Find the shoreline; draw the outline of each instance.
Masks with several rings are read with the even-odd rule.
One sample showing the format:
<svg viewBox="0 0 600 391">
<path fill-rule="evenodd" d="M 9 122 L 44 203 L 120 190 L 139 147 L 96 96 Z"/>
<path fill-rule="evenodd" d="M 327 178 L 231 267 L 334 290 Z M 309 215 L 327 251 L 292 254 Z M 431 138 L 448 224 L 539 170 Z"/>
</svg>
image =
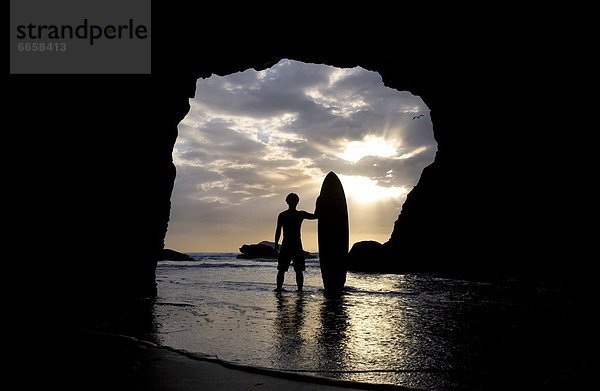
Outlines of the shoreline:
<svg viewBox="0 0 600 391">
<path fill-rule="evenodd" d="M 119 375 L 131 382 L 134 387 L 142 385 L 147 389 L 163 389 L 163 382 L 153 383 L 157 375 L 164 381 L 176 379 L 177 388 L 172 388 L 170 382 L 168 389 L 238 390 L 243 386 L 264 390 L 277 389 L 298 390 L 393 390 L 414 391 L 418 389 L 388 384 L 365 383 L 341 380 L 319 376 L 252 366 L 229 362 L 216 357 L 160 345 L 131 336 L 95 331 L 82 331 L 79 336 L 81 340 L 78 348 L 94 345 L 101 351 L 86 352 L 93 354 L 95 359 L 113 366 L 113 375 Z M 100 365 L 100 368 L 86 368 L 91 371 L 89 379 L 107 375 L 110 371 Z M 113 359 L 120 356 L 133 356 L 134 360 L 128 364 Z M 107 361 L 103 361 L 104 354 L 108 354 Z M 94 375 L 95 369 L 101 372 Z"/>
</svg>

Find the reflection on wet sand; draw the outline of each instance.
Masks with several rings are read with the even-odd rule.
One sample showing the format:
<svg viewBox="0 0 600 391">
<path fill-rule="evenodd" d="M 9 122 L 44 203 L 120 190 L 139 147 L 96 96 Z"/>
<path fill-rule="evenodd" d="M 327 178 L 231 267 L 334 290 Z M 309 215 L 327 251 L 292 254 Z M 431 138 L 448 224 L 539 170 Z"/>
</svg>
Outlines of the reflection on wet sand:
<svg viewBox="0 0 600 391">
<path fill-rule="evenodd" d="M 320 323 L 318 334 L 317 348 L 318 354 L 317 369 L 324 372 L 331 371 L 343 371 L 347 369 L 348 360 L 347 353 L 348 339 L 347 332 L 349 323 L 345 300 L 341 295 L 340 297 L 324 297 L 320 305 L 319 315 Z M 338 375 L 332 374 L 333 377 L 339 377 Z"/>
<path fill-rule="evenodd" d="M 330 375 L 334 377 L 342 377 L 341 373 L 346 367 L 348 338 L 346 330 L 348 329 L 348 315 L 345 302 L 342 297 L 334 298 L 326 298 L 320 293 L 313 294 L 277 295 L 277 313 L 274 323 L 276 332 L 273 361 L 276 366 L 282 369 L 296 371 L 301 367 L 303 372 L 310 372 L 321 375 Z M 307 362 L 312 364 L 307 367 Z"/>
<path fill-rule="evenodd" d="M 419 357 L 432 341 L 423 340 L 418 325 L 421 317 L 398 292 L 405 289 L 401 280 L 387 286 L 375 286 L 373 291 L 364 292 L 350 289 L 339 296 L 329 297 L 320 292 L 309 294 L 277 295 L 277 314 L 274 322 L 276 335 L 273 362 L 274 366 L 286 370 L 305 372 L 347 380 L 397 384 L 410 383 L 417 379 L 421 382 L 428 382 L 422 377 L 432 377 L 431 371 L 417 366 L 423 361 Z M 382 295 L 393 301 L 394 305 L 381 306 Z M 368 305 L 355 306 L 357 299 Z M 388 363 L 393 363 L 392 369 Z"/>
<path fill-rule="evenodd" d="M 302 362 L 306 343 L 306 341 L 302 334 L 305 324 L 304 308 L 305 302 L 305 297 L 301 294 L 297 294 L 292 296 L 288 296 L 281 294 L 277 294 L 277 315 L 275 319 L 275 362 L 280 364 L 285 363 L 291 367 L 296 367 Z"/>
</svg>

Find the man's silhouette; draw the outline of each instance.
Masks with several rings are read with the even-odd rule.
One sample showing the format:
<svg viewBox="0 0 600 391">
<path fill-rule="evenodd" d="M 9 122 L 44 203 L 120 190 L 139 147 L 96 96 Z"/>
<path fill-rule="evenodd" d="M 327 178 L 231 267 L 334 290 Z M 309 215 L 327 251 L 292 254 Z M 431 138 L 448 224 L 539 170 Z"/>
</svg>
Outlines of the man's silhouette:
<svg viewBox="0 0 600 391">
<path fill-rule="evenodd" d="M 282 228 L 283 230 L 283 239 L 281 248 L 279 252 L 278 261 L 277 287 L 275 291 L 280 292 L 282 288 L 286 271 L 288 270 L 292 259 L 298 287 L 298 291 L 302 291 L 304 282 L 303 273 L 305 269 L 305 261 L 301 238 L 301 226 L 304 219 L 312 220 L 317 219 L 316 214 L 312 214 L 305 211 L 300 211 L 296 210 L 299 199 L 298 195 L 294 193 L 290 193 L 286 198 L 286 202 L 289 206 L 288 210 L 281 212 L 278 217 L 275 235 L 275 250 L 279 250 L 279 240 Z"/>
</svg>

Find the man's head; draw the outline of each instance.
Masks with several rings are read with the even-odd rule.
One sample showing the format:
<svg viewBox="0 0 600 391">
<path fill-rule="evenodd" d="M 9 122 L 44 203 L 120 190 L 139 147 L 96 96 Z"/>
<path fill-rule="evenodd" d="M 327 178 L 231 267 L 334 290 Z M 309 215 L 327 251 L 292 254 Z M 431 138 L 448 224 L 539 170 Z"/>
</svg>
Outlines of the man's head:
<svg viewBox="0 0 600 391">
<path fill-rule="evenodd" d="M 288 194 L 285 200 L 287 204 L 291 207 L 296 207 L 299 202 L 299 198 L 298 195 L 294 193 L 289 193 L 291 194 Z"/>
</svg>

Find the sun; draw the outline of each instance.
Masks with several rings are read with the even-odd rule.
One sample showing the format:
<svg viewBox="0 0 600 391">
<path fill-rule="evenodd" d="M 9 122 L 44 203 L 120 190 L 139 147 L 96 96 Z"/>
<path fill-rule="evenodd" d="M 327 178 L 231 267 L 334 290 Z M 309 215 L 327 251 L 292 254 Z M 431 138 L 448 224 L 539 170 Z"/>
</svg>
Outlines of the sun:
<svg viewBox="0 0 600 391">
<path fill-rule="evenodd" d="M 393 186 L 388 187 L 380 185 L 376 180 L 363 176 L 354 176 L 340 175 L 339 177 L 344 189 L 346 196 L 350 199 L 365 204 L 374 202 L 401 198 L 407 195 L 409 191 L 406 187 L 402 186 L 399 187 Z"/>
<path fill-rule="evenodd" d="M 337 154 L 338 157 L 350 162 L 355 163 L 367 156 L 382 157 L 392 157 L 397 155 L 397 147 L 394 142 L 390 141 L 378 136 L 368 135 L 361 141 L 350 141 L 345 143 L 343 152 Z"/>
</svg>

